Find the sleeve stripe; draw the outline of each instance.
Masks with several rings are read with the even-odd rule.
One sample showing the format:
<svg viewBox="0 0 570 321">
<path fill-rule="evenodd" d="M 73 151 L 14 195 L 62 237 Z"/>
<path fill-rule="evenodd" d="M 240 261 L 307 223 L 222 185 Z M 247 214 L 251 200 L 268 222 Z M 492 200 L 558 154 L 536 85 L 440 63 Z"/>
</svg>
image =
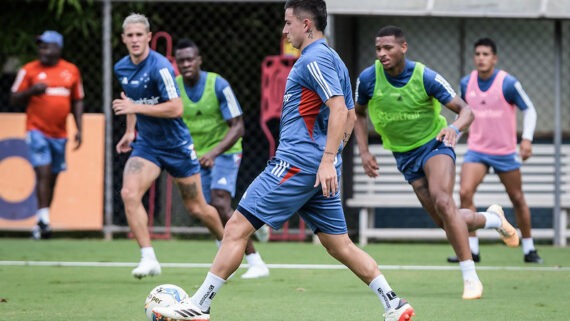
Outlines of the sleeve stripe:
<svg viewBox="0 0 570 321">
<path fill-rule="evenodd" d="M 514 85 L 515 88 L 517 92 L 529 109 L 531 107 L 535 108 L 534 107 L 532 102 L 530 99 L 522 87 L 522 86 L 518 80 Z"/>
<path fill-rule="evenodd" d="M 19 71 L 11 89 L 12 92 L 17 92 L 26 74 L 26 70 L 22 69 L 19 70 L 21 71 Z"/>
<path fill-rule="evenodd" d="M 332 91 L 331 91 L 322 74 L 317 63 L 316 62 L 312 62 L 307 65 L 308 70 L 320 86 L 324 93 L 327 99 L 327 100 L 332 97 Z"/>
<path fill-rule="evenodd" d="M 451 86 L 441 75 L 437 74 L 435 78 L 435 80 L 443 86 L 452 97 L 454 97 L 457 95 Z"/>
<path fill-rule="evenodd" d="M 223 89 L 223 91 L 224 96 L 225 96 L 228 107 L 229 110 L 232 117 L 233 118 L 240 116 L 241 116 L 241 112 L 238 106 L 237 100 L 231 88 L 229 86 Z"/>
<path fill-rule="evenodd" d="M 168 69 L 169 68 L 163 68 L 159 71 L 164 84 L 167 91 L 168 97 L 169 99 L 178 98 L 179 96 L 177 93 L 175 84 L 171 74 Z"/>
</svg>

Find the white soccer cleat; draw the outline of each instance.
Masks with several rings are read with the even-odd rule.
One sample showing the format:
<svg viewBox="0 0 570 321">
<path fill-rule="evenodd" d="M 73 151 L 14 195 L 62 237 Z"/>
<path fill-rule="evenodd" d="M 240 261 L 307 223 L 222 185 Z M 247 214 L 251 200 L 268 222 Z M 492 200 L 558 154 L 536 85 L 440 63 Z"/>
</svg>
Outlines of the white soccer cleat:
<svg viewBox="0 0 570 321">
<path fill-rule="evenodd" d="M 501 222 L 501 227 L 496 229 L 500 235 L 504 243 L 509 247 L 519 247 L 519 237 L 515 228 L 507 221 L 501 206 L 496 204 L 492 204 L 486 211 L 496 214 L 500 218 Z"/>
<path fill-rule="evenodd" d="M 203 311 L 198 307 L 191 303 L 189 299 L 181 301 L 180 303 L 171 305 L 167 307 L 156 307 L 152 310 L 157 320 L 188 320 L 192 321 L 199 320 L 210 320 L 210 309 L 207 311 Z"/>
<path fill-rule="evenodd" d="M 268 242 L 270 235 L 270 227 L 267 225 L 265 224 L 259 228 L 254 234 L 258 241 L 263 243 Z"/>
<path fill-rule="evenodd" d="M 269 276 L 269 269 L 264 265 L 253 265 L 248 268 L 248 270 L 240 277 L 243 279 L 253 279 L 258 278 L 265 277 Z"/>
<path fill-rule="evenodd" d="M 142 259 L 136 268 L 131 271 L 132 275 L 136 278 L 140 279 L 147 276 L 151 276 L 160 275 L 161 273 L 161 268 L 160 263 L 156 260 Z"/>
<path fill-rule="evenodd" d="M 478 299 L 482 297 L 483 290 L 483 286 L 481 282 L 477 280 L 465 280 L 464 283 L 464 291 L 462 297 L 462 299 L 467 300 L 471 300 Z"/>
<path fill-rule="evenodd" d="M 386 321 L 411 321 L 413 316 L 415 316 L 414 310 L 410 304 L 404 299 L 400 299 L 399 305 L 395 308 L 389 309 L 384 315 Z"/>
</svg>

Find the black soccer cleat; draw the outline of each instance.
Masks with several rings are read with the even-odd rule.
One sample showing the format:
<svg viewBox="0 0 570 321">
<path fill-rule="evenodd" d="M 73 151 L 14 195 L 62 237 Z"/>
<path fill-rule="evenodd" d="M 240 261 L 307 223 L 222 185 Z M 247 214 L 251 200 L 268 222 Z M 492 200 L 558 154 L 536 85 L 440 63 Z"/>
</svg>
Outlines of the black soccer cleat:
<svg viewBox="0 0 570 321">
<path fill-rule="evenodd" d="M 524 255 L 524 262 L 527 263 L 534 263 L 541 264 L 543 263 L 543 259 L 538 255 L 537 250 L 531 250 L 529 253 Z"/>
<path fill-rule="evenodd" d="M 447 261 L 450 263 L 459 263 L 459 260 L 457 256 L 451 256 L 447 258 Z M 479 254 L 472 253 L 472 257 L 474 262 L 477 263 L 479 263 L 481 259 Z"/>
</svg>

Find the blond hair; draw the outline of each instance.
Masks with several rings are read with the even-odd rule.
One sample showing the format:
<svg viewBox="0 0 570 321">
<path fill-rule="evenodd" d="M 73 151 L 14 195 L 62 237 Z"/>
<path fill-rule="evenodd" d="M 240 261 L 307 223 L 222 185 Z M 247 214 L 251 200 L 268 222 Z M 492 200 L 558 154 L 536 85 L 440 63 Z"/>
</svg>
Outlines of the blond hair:
<svg viewBox="0 0 570 321">
<path fill-rule="evenodd" d="M 145 15 L 137 13 L 131 13 L 130 15 L 126 17 L 122 25 L 123 30 L 125 29 L 127 25 L 132 24 L 139 23 L 144 25 L 147 32 L 150 32 L 150 24 L 147 17 Z"/>
</svg>

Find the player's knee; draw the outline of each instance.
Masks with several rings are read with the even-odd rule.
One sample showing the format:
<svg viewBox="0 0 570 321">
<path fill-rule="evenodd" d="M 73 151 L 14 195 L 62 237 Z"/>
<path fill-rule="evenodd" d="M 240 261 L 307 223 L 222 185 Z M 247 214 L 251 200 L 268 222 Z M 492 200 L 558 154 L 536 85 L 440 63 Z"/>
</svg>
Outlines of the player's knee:
<svg viewBox="0 0 570 321">
<path fill-rule="evenodd" d="M 138 196 L 136 192 L 132 189 L 131 188 L 123 187 L 121 190 L 121 197 L 124 203 L 126 204 L 130 204 L 138 201 Z"/>
<path fill-rule="evenodd" d="M 474 190 L 469 188 L 461 187 L 459 193 L 460 199 L 462 204 L 471 203 L 474 195 Z"/>
</svg>

